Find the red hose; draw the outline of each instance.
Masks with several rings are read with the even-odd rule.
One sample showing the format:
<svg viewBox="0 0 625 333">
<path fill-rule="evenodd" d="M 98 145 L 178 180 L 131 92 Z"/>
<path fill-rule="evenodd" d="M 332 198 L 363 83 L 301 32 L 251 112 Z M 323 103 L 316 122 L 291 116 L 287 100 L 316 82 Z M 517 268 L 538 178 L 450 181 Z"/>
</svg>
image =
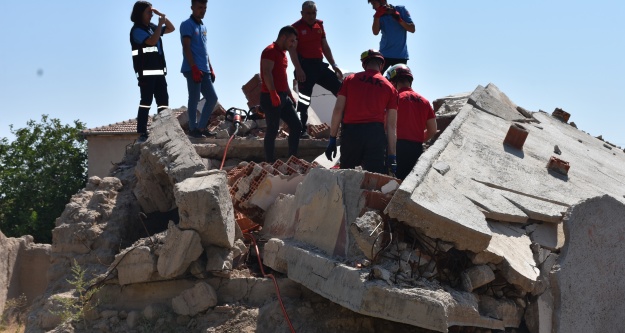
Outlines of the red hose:
<svg viewBox="0 0 625 333">
<path fill-rule="evenodd" d="M 272 274 L 267 274 L 264 272 L 263 265 L 261 261 L 259 250 L 255 238 L 250 234 L 244 234 L 245 237 L 249 238 L 253 242 L 257 256 L 259 265 L 262 273 L 264 277 L 268 277 L 272 279 L 274 283 L 276 290 L 278 298 L 282 311 L 292 333 L 295 333 L 295 330 L 289 318 L 282 300 L 277 282 L 275 278 Z"/>
<path fill-rule="evenodd" d="M 228 141 L 225 149 L 224 152 L 221 165 L 219 170 L 222 170 L 225 162 L 228 149 L 229 145 L 235 136 L 236 132 L 230 137 L 230 139 Z"/>
</svg>

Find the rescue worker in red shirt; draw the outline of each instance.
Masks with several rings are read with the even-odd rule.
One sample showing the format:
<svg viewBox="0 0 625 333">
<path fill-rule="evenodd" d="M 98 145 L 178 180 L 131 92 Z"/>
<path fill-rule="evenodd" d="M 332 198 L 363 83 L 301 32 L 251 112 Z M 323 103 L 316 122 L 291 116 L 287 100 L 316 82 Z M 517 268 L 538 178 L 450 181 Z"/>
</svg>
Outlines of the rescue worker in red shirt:
<svg viewBox="0 0 625 333">
<path fill-rule="evenodd" d="M 288 151 L 289 156 L 296 156 L 298 150 L 299 140 L 302 128 L 300 121 L 295 110 L 295 104 L 287 80 L 287 71 L 288 61 L 286 55 L 287 50 L 294 47 L 297 39 L 297 30 L 291 26 L 285 26 L 280 30 L 276 41 L 264 49 L 261 55 L 261 66 L 260 74 L 262 82 L 261 90 L 260 105 L 266 115 L 267 129 L 264 140 L 264 145 L 266 161 L 269 163 L 275 162 L 275 140 L 278 134 L 280 118 L 289 126 Z"/>
<path fill-rule="evenodd" d="M 364 170 L 382 174 L 386 174 L 385 153 L 388 147 L 388 165 L 393 173 L 396 171 L 396 144 L 397 92 L 390 82 L 384 78 L 380 72 L 384 65 L 384 58 L 380 52 L 371 49 L 360 54 L 364 71 L 351 75 L 344 79 L 343 84 L 338 94 L 331 121 L 330 140 L 325 152 L 326 156 L 330 161 L 337 154 L 336 137 L 341 124 L 341 148 L 340 169 L 354 168 L 360 164 Z M 385 117 L 386 115 L 386 134 L 384 126 Z"/>
<path fill-rule="evenodd" d="M 335 62 L 326 38 L 323 21 L 316 19 L 317 11 L 316 5 L 314 1 L 306 1 L 302 4 L 301 19 L 292 25 L 297 29 L 298 33 L 297 47 L 289 50 L 291 60 L 295 68 L 295 77 L 298 82 L 298 98 L 297 111 L 299 112 L 303 129 L 302 134 L 303 138 L 309 138 L 306 125 L 308 117 L 308 108 L 311 103 L 311 97 L 315 84 L 318 84 L 329 91 L 336 96 L 341 86 L 341 79 L 343 75 Z M 324 55 L 331 65 L 323 62 Z M 333 70 L 328 67 L 331 66 Z"/>
<path fill-rule="evenodd" d="M 411 88 L 413 80 L 413 76 L 409 67 L 404 64 L 397 64 L 389 68 L 385 76 L 395 87 L 398 91 L 399 97 L 398 101 L 397 122 L 397 168 L 396 177 L 400 179 L 405 179 L 415 166 L 418 159 L 423 152 L 423 143 L 431 139 L 437 133 L 437 128 L 436 117 L 430 102 Z"/>
</svg>

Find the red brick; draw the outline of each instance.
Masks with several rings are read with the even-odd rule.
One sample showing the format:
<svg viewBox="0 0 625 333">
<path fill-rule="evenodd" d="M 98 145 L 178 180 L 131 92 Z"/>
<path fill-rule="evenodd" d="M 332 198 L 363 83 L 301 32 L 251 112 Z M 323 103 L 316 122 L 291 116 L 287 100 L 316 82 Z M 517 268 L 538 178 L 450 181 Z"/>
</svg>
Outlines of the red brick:
<svg viewBox="0 0 625 333">
<path fill-rule="evenodd" d="M 242 86 L 242 91 L 243 89 L 244 94 L 246 94 L 251 91 L 258 86 L 260 86 L 262 83 L 259 74 L 255 74 L 246 84 Z"/>
<path fill-rule="evenodd" d="M 525 141 L 528 135 L 528 132 L 526 128 L 518 124 L 515 123 L 510 126 L 505 138 L 504 143 L 510 146 L 519 150 L 522 150 Z"/>
<path fill-rule="evenodd" d="M 559 173 L 564 175 L 568 175 L 568 172 L 570 168 L 570 164 L 569 163 L 554 156 L 552 156 L 549 161 L 547 165 L 548 169 Z"/>
<path fill-rule="evenodd" d="M 556 108 L 552 114 L 552 116 L 566 123 L 568 123 L 568 122 L 570 118 L 570 114 L 560 108 Z"/>
</svg>

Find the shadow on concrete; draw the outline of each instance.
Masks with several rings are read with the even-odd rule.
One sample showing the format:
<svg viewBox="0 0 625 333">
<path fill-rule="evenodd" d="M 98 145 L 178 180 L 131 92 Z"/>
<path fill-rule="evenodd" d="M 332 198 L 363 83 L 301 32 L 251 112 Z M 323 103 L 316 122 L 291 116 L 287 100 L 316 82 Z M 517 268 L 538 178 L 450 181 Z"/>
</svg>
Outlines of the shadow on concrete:
<svg viewBox="0 0 625 333">
<path fill-rule="evenodd" d="M 523 159 L 524 157 L 524 152 L 521 150 L 515 148 L 504 143 L 503 145 L 504 151 L 515 156 Z"/>
<path fill-rule="evenodd" d="M 563 181 L 568 182 L 568 176 L 552 170 L 548 170 L 548 173 L 555 178 L 556 178 Z"/>
</svg>

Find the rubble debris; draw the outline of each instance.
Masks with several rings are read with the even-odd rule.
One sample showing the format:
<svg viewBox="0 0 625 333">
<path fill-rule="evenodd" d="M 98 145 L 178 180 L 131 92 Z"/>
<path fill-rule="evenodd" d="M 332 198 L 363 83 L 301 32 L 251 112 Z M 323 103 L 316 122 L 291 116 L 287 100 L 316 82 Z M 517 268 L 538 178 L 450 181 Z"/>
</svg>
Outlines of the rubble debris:
<svg viewBox="0 0 625 333">
<path fill-rule="evenodd" d="M 180 315 L 193 316 L 197 315 L 197 314 L 217 305 L 218 301 L 217 295 L 214 289 L 208 284 L 204 282 L 198 282 L 193 288 L 185 290 L 178 296 L 172 299 L 172 307 L 174 312 Z"/>
<path fill-rule="evenodd" d="M 190 264 L 198 258 L 203 252 L 199 235 L 196 231 L 190 230 L 181 230 L 170 222 L 164 242 L 164 246 L 155 253 L 158 255 L 157 269 L 160 276 L 167 278 L 177 277 L 186 271 Z"/>
<path fill-rule="evenodd" d="M 214 245 L 226 248 L 232 247 L 234 243 L 235 231 L 234 209 L 228 191 L 226 172 L 217 172 L 206 176 L 189 178 L 175 185 L 173 190 L 176 204 L 179 208 L 180 221 L 179 228 L 185 230 L 190 229 L 194 230 L 200 235 L 202 246 Z"/>
<path fill-rule="evenodd" d="M 563 154 L 562 153 L 558 145 L 554 145 L 554 153 L 559 155 Z"/>
<path fill-rule="evenodd" d="M 568 123 L 570 116 L 570 114 L 560 108 L 557 108 L 553 111 L 552 116 L 553 117 L 565 123 Z"/>
<path fill-rule="evenodd" d="M 524 115 L 519 112 L 516 105 L 502 92 L 494 84 L 490 83 L 485 87 L 479 86 L 473 91 L 469 97 L 468 103 L 481 110 L 508 121 L 510 122 L 519 121 L 523 121 L 526 119 Z"/>
</svg>

